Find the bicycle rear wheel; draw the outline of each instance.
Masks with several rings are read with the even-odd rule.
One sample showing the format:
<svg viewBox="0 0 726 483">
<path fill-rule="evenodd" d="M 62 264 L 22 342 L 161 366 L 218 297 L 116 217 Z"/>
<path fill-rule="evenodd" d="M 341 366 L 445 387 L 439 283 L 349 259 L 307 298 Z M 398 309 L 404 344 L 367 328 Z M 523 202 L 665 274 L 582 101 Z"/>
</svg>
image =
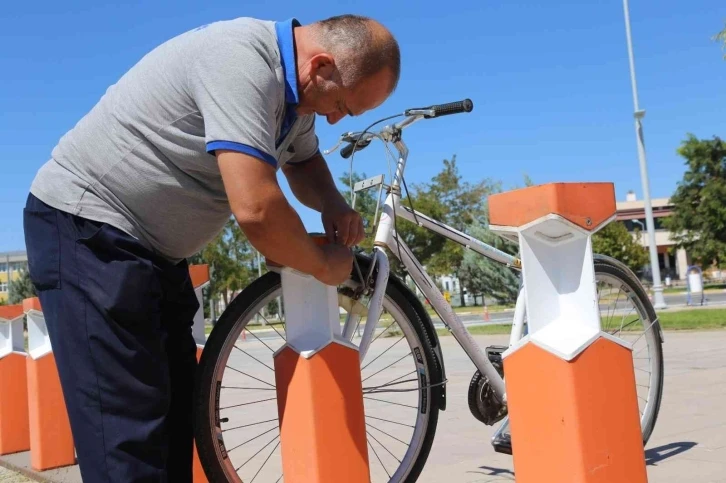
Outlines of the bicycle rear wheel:
<svg viewBox="0 0 726 483">
<path fill-rule="evenodd" d="M 613 258 L 596 254 L 594 257 L 598 298 L 601 315 L 601 329 L 632 344 L 633 363 L 644 444 L 650 439 L 656 423 L 662 401 L 664 374 L 663 348 L 663 333 L 653 306 L 641 283 L 627 266 Z"/>
<path fill-rule="evenodd" d="M 282 474 L 273 355 L 285 342 L 284 316 L 278 324 L 260 312 L 282 296 L 280 275 L 270 271 L 249 285 L 226 309 L 210 334 L 201 357 L 195 396 L 196 405 L 195 430 L 198 455 L 211 482 L 284 482 Z M 441 392 L 441 372 L 429 336 L 433 328 L 423 326 L 431 323 L 417 300 L 406 286 L 391 275 L 383 302 L 383 312 L 370 348 L 361 364 L 371 482 L 411 482 L 417 479 L 427 459 L 436 430 Z M 345 311 L 366 315 L 366 299 L 356 299 L 355 289 L 360 286 L 355 267 L 349 281 L 338 289 L 340 306 Z M 367 273 L 369 258 L 357 256 L 363 273 Z M 353 333 L 352 342 L 357 345 L 363 324 Z M 267 329 L 255 324 L 257 318 L 268 321 Z"/>
</svg>

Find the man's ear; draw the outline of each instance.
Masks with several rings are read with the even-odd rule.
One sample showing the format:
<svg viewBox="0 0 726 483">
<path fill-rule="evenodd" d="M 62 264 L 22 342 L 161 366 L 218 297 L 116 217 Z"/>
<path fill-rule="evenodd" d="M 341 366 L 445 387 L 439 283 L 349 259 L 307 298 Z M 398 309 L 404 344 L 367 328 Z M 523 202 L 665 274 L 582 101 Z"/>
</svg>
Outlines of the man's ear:
<svg viewBox="0 0 726 483">
<path fill-rule="evenodd" d="M 310 78 L 318 76 L 326 80 L 331 80 L 336 69 L 335 60 L 332 54 L 326 53 L 320 53 L 313 56 L 310 60 Z"/>
</svg>

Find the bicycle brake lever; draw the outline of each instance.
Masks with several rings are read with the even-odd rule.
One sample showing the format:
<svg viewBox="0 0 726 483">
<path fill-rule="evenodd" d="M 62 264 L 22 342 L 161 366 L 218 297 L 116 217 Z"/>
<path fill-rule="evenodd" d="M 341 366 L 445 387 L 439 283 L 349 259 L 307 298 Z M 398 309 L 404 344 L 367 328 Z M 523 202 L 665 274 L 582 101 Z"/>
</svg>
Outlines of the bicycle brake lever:
<svg viewBox="0 0 726 483">
<path fill-rule="evenodd" d="M 326 155 L 330 154 L 334 152 L 345 142 L 349 142 L 350 136 L 352 136 L 354 132 L 347 132 L 340 136 L 340 137 L 337 143 L 331 148 L 327 149 L 323 151 L 323 154 Z"/>
</svg>

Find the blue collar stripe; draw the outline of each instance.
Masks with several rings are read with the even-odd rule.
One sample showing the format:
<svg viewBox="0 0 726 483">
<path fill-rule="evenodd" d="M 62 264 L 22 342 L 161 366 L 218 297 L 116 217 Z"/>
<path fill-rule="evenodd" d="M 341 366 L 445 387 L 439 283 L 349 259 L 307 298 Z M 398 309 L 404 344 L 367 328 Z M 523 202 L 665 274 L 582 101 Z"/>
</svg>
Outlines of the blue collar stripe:
<svg viewBox="0 0 726 483">
<path fill-rule="evenodd" d="M 300 26 L 300 22 L 294 18 L 293 18 L 275 24 L 281 58 L 281 62 L 285 79 L 285 101 L 289 104 L 298 104 L 299 100 L 296 69 L 296 65 L 294 44 L 293 27 Z"/>
</svg>

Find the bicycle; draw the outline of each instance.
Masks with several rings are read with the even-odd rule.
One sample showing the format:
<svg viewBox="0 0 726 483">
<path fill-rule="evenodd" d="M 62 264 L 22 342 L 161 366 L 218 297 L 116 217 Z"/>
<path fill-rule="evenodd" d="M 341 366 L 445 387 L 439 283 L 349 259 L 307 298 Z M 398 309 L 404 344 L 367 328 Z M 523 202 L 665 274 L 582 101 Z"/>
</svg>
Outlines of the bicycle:
<svg viewBox="0 0 726 483">
<path fill-rule="evenodd" d="M 357 191 L 379 187 L 379 200 L 375 215 L 375 241 L 372 253 L 357 253 L 350 279 L 338 288 L 343 336 L 359 345 L 368 436 L 371 481 L 416 482 L 428 458 L 437 426 L 439 412 L 447 408 L 445 361 L 435 324 L 412 288 L 390 272 L 388 252 L 401 262 L 407 273 L 476 368 L 468 390 L 468 406 L 474 418 L 487 425 L 501 424 L 490 441 L 497 453 L 513 453 L 507 430 L 508 420 L 501 354 L 509 346 L 491 346 L 482 349 L 396 230 L 398 218 L 415 223 L 516 271 L 521 270 L 521 260 L 401 203 L 401 184 L 409 152 L 401 134 L 404 129 L 421 120 L 472 111 L 473 105 L 469 99 L 459 102 L 405 110 L 401 121 L 371 133 L 370 127 L 397 116 L 387 117 L 361 132 L 343 134 L 335 147 L 325 153 L 335 152 L 342 143 L 341 156 L 349 158 L 378 138 L 387 146 L 392 143 L 398 152 L 395 175 L 387 186 L 382 175 L 360 181 L 350 188 L 354 205 Z M 281 314 L 282 332 L 266 318 L 267 333 L 247 327 L 257 313 L 281 297 L 280 273 L 272 269 L 245 288 L 225 310 L 211 332 L 201 357 L 196 390 L 196 444 L 202 464 L 211 481 L 281 481 L 283 477 L 278 452 L 280 443 L 274 389 L 268 371 L 275 371 L 265 360 L 284 344 L 284 320 Z M 621 262 L 602 255 L 594 255 L 599 304 L 615 301 L 613 309 L 607 308 L 608 321 L 601 315 L 603 331 L 609 329 L 614 316 L 621 317 L 612 334 L 635 337 L 633 349 L 644 445 L 648 440 L 656 423 L 663 391 L 663 333 L 650 300 L 636 276 Z M 509 337 L 510 347 L 526 334 L 526 312 L 521 281 Z M 236 344 L 245 330 L 245 349 Z M 380 213 L 380 196 L 384 187 L 387 193 Z M 623 302 L 633 304 L 629 311 L 619 304 L 624 293 Z M 231 385 L 220 382 L 226 374 L 232 379 Z M 645 350 L 648 362 L 644 367 L 640 361 Z M 229 397 L 229 405 L 221 405 L 221 396 Z M 246 363 L 243 371 L 229 364 Z M 646 346 L 638 350 L 639 341 L 644 341 Z M 394 371 L 382 378 L 383 371 Z M 389 448 L 380 441 L 390 442 Z"/>
</svg>

